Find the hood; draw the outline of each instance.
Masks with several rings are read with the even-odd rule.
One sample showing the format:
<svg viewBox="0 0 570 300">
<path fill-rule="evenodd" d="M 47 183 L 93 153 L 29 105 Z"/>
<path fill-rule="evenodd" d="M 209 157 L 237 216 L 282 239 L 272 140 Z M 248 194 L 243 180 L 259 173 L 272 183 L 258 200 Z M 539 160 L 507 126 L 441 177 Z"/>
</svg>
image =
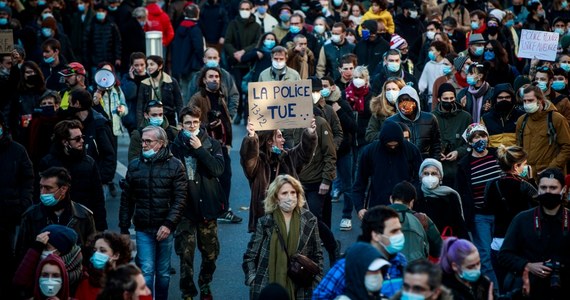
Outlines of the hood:
<svg viewBox="0 0 570 300">
<path fill-rule="evenodd" d="M 155 17 L 157 17 L 164 13 L 164 12 L 159 5 L 155 3 L 151 3 L 146 6 L 146 8 L 148 11 L 149 15 L 151 15 Z"/>
<path fill-rule="evenodd" d="M 419 97 L 417 91 L 412 87 L 408 85 L 406 85 L 399 91 L 398 98 L 398 99 L 396 103 L 396 108 L 401 117 L 407 120 L 414 121 L 415 121 L 420 118 L 421 110 L 421 105 Z M 403 95 L 407 95 L 415 101 L 417 105 L 417 112 L 413 120 L 411 120 L 408 118 L 401 112 L 398 104 L 400 103 L 400 97 Z"/>
<path fill-rule="evenodd" d="M 381 129 L 379 136 L 379 140 L 381 145 L 383 146 L 387 143 L 392 141 L 396 141 L 401 145 L 402 145 L 404 140 L 403 131 L 399 124 L 396 123 L 391 121 L 385 121 L 382 126 Z"/>
<path fill-rule="evenodd" d="M 50 254 L 44 259 L 40 261 L 36 270 L 36 274 L 34 284 L 34 299 L 46 299 L 47 297 L 43 296 L 40 289 L 39 284 L 39 280 L 43 266 L 49 263 L 58 266 L 61 272 L 62 278 L 62 286 L 60 290 L 56 296 L 60 299 L 69 299 L 69 279 L 67 271 L 64 263 L 60 257 L 54 254 Z"/>
<path fill-rule="evenodd" d="M 511 101 L 515 102 L 516 96 L 514 90 L 511 85 L 512 84 L 506 83 L 501 83 L 503 84 L 498 84 L 494 87 L 494 91 L 493 95 L 491 99 L 491 104 L 494 106 L 496 104 L 497 100 L 496 100 L 498 95 L 503 92 L 506 92 L 510 94 L 512 98 L 511 97 Z"/>
<path fill-rule="evenodd" d="M 198 25 L 197 21 L 195 21 L 188 19 L 184 19 L 176 30 L 176 35 L 178 35 L 183 38 L 191 34 L 191 31 L 194 26 Z"/>
<path fill-rule="evenodd" d="M 368 299 L 372 298 L 368 294 L 364 283 L 364 279 L 369 267 L 373 261 L 379 258 L 382 258 L 380 252 L 369 243 L 357 242 L 347 250 L 345 269 L 346 286 L 345 293 L 350 299 Z"/>
</svg>

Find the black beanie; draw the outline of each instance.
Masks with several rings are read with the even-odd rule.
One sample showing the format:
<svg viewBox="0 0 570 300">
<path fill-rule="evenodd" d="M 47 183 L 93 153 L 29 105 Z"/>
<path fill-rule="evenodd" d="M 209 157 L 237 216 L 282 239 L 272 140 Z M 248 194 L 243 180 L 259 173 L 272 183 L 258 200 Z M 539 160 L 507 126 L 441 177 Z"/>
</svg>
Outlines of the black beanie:
<svg viewBox="0 0 570 300">
<path fill-rule="evenodd" d="M 456 95 L 456 89 L 451 84 L 447 83 L 443 83 L 439 88 L 437 97 L 440 99 L 444 92 L 453 92 L 454 96 Z"/>
<path fill-rule="evenodd" d="M 49 232 L 49 238 L 48 243 L 54 247 L 60 252 L 60 256 L 63 256 L 69 253 L 73 247 L 73 246 L 77 244 L 77 236 L 76 232 L 72 229 L 65 226 L 52 224 L 47 226 L 43 228 L 41 232 Z"/>
</svg>

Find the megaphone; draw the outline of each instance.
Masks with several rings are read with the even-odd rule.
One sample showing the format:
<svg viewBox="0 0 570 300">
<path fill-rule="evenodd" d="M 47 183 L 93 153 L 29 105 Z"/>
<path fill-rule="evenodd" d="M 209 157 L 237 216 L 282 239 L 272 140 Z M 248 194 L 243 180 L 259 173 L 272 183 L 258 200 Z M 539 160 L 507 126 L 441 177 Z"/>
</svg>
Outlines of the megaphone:
<svg viewBox="0 0 570 300">
<path fill-rule="evenodd" d="M 94 80 L 96 84 L 100 89 L 107 90 L 113 87 L 114 86 L 116 81 L 115 76 L 112 72 L 106 69 L 101 69 L 96 72 L 94 76 Z"/>
</svg>

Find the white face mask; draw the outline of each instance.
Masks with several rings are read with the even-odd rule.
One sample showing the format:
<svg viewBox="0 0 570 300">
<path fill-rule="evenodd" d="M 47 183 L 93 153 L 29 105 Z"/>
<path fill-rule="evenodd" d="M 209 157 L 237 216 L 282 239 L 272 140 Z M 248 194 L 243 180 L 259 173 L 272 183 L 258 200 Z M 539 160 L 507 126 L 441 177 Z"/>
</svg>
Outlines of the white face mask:
<svg viewBox="0 0 570 300">
<path fill-rule="evenodd" d="M 244 19 L 248 19 L 250 17 L 251 13 L 251 11 L 247 10 L 240 10 L 239 13 L 241 18 Z"/>
<path fill-rule="evenodd" d="M 538 102 L 533 102 L 531 103 L 524 103 L 523 107 L 524 107 L 525 112 L 530 114 L 534 113 L 539 110 Z"/>
<path fill-rule="evenodd" d="M 360 78 L 355 78 L 354 80 L 353 78 L 353 83 L 355 87 L 359 88 L 365 85 L 365 83 L 366 83 L 364 79 Z"/>
<path fill-rule="evenodd" d="M 398 97 L 399 93 L 399 91 L 393 90 L 388 90 L 390 91 L 386 91 L 386 99 L 389 103 L 394 104 L 396 101 Z"/>
<path fill-rule="evenodd" d="M 318 92 L 312 92 L 313 105 L 314 104 L 315 104 L 321 99 L 321 95 L 320 91 Z"/>
<path fill-rule="evenodd" d="M 42 293 L 44 295 L 48 297 L 53 297 L 57 295 L 57 294 L 60 290 L 62 286 L 62 280 L 63 279 L 59 278 L 40 277 L 39 280 L 39 286 Z"/>
<path fill-rule="evenodd" d="M 286 198 L 288 199 L 280 200 L 279 203 L 279 208 L 284 212 L 288 213 L 293 211 L 297 205 L 297 199 L 291 198 Z"/>
<path fill-rule="evenodd" d="M 366 274 L 364 279 L 364 283 L 367 290 L 367 291 L 372 292 L 377 292 L 381 290 L 383 283 L 383 277 L 382 275 L 379 271 L 378 273 L 372 274 Z"/>
<path fill-rule="evenodd" d="M 331 37 L 331 41 L 338 44 L 339 43 L 341 42 L 341 36 L 336 34 L 333 34 Z"/>
<path fill-rule="evenodd" d="M 273 59 L 272 64 L 273 68 L 279 70 L 281 70 L 285 67 L 286 63 L 287 62 L 281 61 L 282 62 L 274 61 Z"/>
<path fill-rule="evenodd" d="M 41 257 L 42 261 L 44 259 L 51 254 L 52 254 L 56 253 L 54 252 L 58 250 L 55 249 L 50 251 L 46 250 L 42 251 Z"/>
<path fill-rule="evenodd" d="M 422 185 L 431 190 L 432 189 L 436 188 L 439 184 L 440 181 L 438 177 L 430 175 L 428 176 L 426 176 L 422 177 Z"/>
<path fill-rule="evenodd" d="M 410 18 L 416 19 L 418 16 L 418 11 L 412 10 L 410 12 Z"/>
<path fill-rule="evenodd" d="M 436 32 L 432 31 L 427 31 L 426 33 L 426 37 L 431 40 L 433 40 L 435 36 Z"/>
</svg>

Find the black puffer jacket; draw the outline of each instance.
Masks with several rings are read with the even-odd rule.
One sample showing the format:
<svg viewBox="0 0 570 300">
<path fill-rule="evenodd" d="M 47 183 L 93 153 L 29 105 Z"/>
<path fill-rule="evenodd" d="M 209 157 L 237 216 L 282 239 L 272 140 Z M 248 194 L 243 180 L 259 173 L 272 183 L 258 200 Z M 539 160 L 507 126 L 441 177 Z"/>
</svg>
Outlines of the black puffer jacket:
<svg viewBox="0 0 570 300">
<path fill-rule="evenodd" d="M 162 148 L 152 158 L 148 159 L 141 157 L 130 162 L 125 180 L 125 184 L 122 195 L 119 216 L 119 226 L 122 233 L 128 234 L 132 219 L 137 231 L 156 233 L 161 226 L 166 226 L 173 232 L 180 220 L 187 203 L 187 177 L 184 166 L 178 159 L 174 157 L 167 148 Z"/>
<path fill-rule="evenodd" d="M 115 174 L 117 163 L 117 156 L 112 143 L 113 135 L 111 129 L 109 120 L 95 110 L 92 109 L 86 119 L 82 121 L 84 127 L 83 132 L 85 136 L 85 142 L 84 146 L 86 150 L 86 154 L 92 157 L 97 163 L 101 180 L 101 182 L 105 184 L 112 181 Z"/>
<path fill-rule="evenodd" d="M 96 67 L 101 62 L 105 61 L 113 63 L 118 59 L 121 59 L 121 39 L 119 31 L 115 23 L 110 21 L 106 18 L 103 23 L 95 19 L 94 19 L 84 35 L 83 52 L 85 64 L 90 67 Z"/>
<path fill-rule="evenodd" d="M 69 172 L 72 179 L 71 183 L 70 196 L 72 200 L 85 206 L 89 209 L 93 211 L 93 215 L 97 231 L 102 231 L 107 229 L 105 201 L 102 185 L 98 169 L 95 160 L 91 157 L 85 154 L 76 157 L 64 154 L 61 144 L 56 144 L 51 147 L 50 153 L 41 160 L 37 171 L 41 172 L 51 167 L 65 167 Z M 36 194 L 39 194 L 39 185 L 36 185 Z M 39 184 L 39 179 L 35 182 Z"/>
<path fill-rule="evenodd" d="M 183 134 L 183 132 L 179 133 L 171 146 L 171 150 L 174 156 L 180 160 L 185 164 L 188 181 L 188 205 L 185 211 L 184 216 L 193 221 L 198 221 L 215 220 L 221 213 L 224 209 L 222 200 L 226 198 L 218 178 L 224 173 L 224 162 L 222 150 L 220 143 L 206 134 L 205 128 L 201 128 L 198 136 L 202 144 L 201 148 L 195 149 L 187 144 L 188 139 Z"/>
<path fill-rule="evenodd" d="M 441 139 L 439 127 L 436 117 L 433 114 L 421 111 L 420 101 L 417 93 L 415 89 L 409 86 L 405 86 L 399 93 L 398 104 L 400 101 L 400 96 L 406 94 L 416 101 L 417 105 L 417 112 L 413 120 L 404 116 L 397 104 L 398 113 L 388 118 L 387 121 L 397 122 L 395 123 L 401 122 L 407 125 L 410 129 L 410 142 L 417 146 L 420 151 L 422 156 L 422 160 L 426 158 L 433 158 L 439 160 L 441 155 Z"/>
</svg>

